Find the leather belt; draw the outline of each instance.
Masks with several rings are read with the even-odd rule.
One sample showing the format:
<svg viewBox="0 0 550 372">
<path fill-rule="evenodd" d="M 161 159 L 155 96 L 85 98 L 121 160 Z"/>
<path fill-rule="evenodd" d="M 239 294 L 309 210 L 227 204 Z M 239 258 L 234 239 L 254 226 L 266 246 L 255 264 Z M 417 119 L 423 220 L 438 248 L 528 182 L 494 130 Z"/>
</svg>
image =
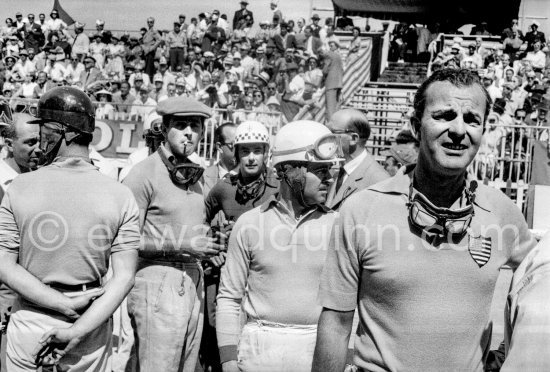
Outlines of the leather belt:
<svg viewBox="0 0 550 372">
<path fill-rule="evenodd" d="M 75 292 L 84 291 L 95 288 L 98 288 L 102 286 L 101 280 L 97 278 L 97 280 L 91 282 L 80 284 L 74 285 L 70 285 L 59 283 L 50 283 L 47 285 L 52 288 L 61 292 Z"/>
<path fill-rule="evenodd" d="M 197 259 L 187 254 L 183 251 L 153 251 L 139 250 L 139 257 L 142 258 L 152 260 L 157 260 L 174 262 L 195 263 L 197 262 Z"/>
</svg>

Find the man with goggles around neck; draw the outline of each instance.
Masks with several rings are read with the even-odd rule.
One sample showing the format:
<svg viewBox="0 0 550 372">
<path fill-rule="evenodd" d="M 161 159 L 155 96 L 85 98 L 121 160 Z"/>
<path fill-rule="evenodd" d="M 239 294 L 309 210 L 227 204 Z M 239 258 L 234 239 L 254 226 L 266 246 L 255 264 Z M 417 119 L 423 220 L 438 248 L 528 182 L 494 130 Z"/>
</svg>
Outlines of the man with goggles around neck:
<svg viewBox="0 0 550 372">
<path fill-rule="evenodd" d="M 134 327 L 137 355 L 141 371 L 194 371 L 197 362 L 203 325 L 203 274 L 199 261 L 218 254 L 223 247 L 215 237 L 207 237 L 208 227 L 205 223 L 205 206 L 200 179 L 203 168 L 200 158 L 195 151 L 204 132 L 205 119 L 211 117 L 211 110 L 205 105 L 189 97 L 174 97 L 161 102 L 157 107 L 157 113 L 162 116 L 162 130 L 165 139 L 156 152 L 133 167 L 124 182 L 133 192 L 139 205 L 142 239 L 135 285 L 127 299 L 128 311 Z"/>
<path fill-rule="evenodd" d="M 264 124 L 256 121 L 245 121 L 236 128 L 233 142 L 224 144 L 225 147 L 234 151 L 237 166 L 235 174 L 229 173 L 213 187 L 206 200 L 206 219 L 214 231 L 221 230 L 225 235 L 229 235 L 235 223 L 242 214 L 262 204 L 274 195 L 279 190 L 279 182 L 276 178 L 272 169 L 267 167 L 270 145 L 270 135 Z M 216 285 L 206 287 L 207 309 L 213 327 L 215 316 L 215 301 L 209 301 L 215 298 L 219 284 L 219 269 L 225 261 L 226 253 L 222 251 L 219 256 L 214 257 L 211 261 L 216 267 L 210 270 L 211 277 L 206 278 Z M 211 365 L 216 360 L 219 369 L 219 352 L 216 345 L 215 329 L 211 329 L 215 332 L 211 336 L 214 345 L 209 344 L 212 354 L 216 353 L 215 360 L 205 361 Z M 212 359 L 204 349 L 203 359 Z M 220 219 L 215 218 L 221 213 Z"/>
<path fill-rule="evenodd" d="M 19 295 L 14 304 L 7 330 L 7 371 L 34 371 L 55 365 L 60 370 L 110 370 L 112 329 L 111 316 L 133 286 L 139 245 L 139 210 L 132 193 L 119 183 L 100 174 L 89 158 L 89 147 L 95 127 L 94 108 L 89 97 L 79 89 L 68 87 L 58 87 L 46 92 L 37 103 L 37 119 L 27 123 L 39 125 L 41 154 L 40 169 L 19 175 L 10 185 L 0 207 L 0 282 L 4 283 Z M 112 268 L 112 276 L 106 283 L 102 283 L 110 264 Z"/>
<path fill-rule="evenodd" d="M 483 372 L 487 351 L 490 345 L 490 309 L 499 270 L 505 266 L 515 269 L 535 243 L 517 206 L 498 190 L 469 180 L 466 170 L 476 155 L 484 132 L 491 100 L 474 71 L 443 69 L 434 73 L 421 85 L 414 99 L 414 114 L 411 119 L 412 129 L 420 144 L 417 164 L 402 168 L 395 176 L 357 193 L 344 202 L 334 226 L 324 273 L 321 279 L 320 296 L 323 311 L 320 317 L 313 371 L 343 371 L 354 310 L 358 309 L 360 326 L 356 337 L 353 363 L 362 371 L 429 371 L 438 370 Z"/>
<path fill-rule="evenodd" d="M 326 205 L 337 211 L 344 201 L 353 194 L 376 183 L 389 178 L 388 173 L 376 161 L 372 155 L 368 153 L 365 145 L 370 136 L 370 126 L 366 114 L 358 110 L 352 109 L 345 109 L 335 112 L 331 117 L 327 126 L 333 134 L 339 136 L 342 154 L 345 160 L 335 178 L 335 182 L 331 186 L 328 196 Z"/>
<path fill-rule="evenodd" d="M 322 124 L 310 121 L 296 121 L 284 125 L 276 135 L 273 148 L 273 165 L 281 181 L 279 193 L 266 201 L 262 205 L 242 214 L 236 222 L 230 237 L 226 263 L 222 269 L 216 317 L 217 334 L 223 371 L 310 371 L 316 335 L 316 325 L 321 309 L 317 302 L 319 279 L 325 260 L 327 245 L 335 213 L 323 205 L 332 179 L 330 169 L 338 159 L 338 139 Z M 247 320 L 246 326 L 241 327 L 241 305 Z"/>
</svg>

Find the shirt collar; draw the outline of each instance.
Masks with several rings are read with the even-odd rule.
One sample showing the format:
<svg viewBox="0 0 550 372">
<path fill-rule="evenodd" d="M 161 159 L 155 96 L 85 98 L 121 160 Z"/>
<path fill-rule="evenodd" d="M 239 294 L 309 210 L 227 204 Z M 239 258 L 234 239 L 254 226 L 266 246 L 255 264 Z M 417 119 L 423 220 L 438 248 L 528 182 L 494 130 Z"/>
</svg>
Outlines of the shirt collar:
<svg viewBox="0 0 550 372">
<path fill-rule="evenodd" d="M 279 206 L 283 208 L 279 208 L 285 211 L 285 213 L 288 213 L 287 209 L 283 207 L 280 204 L 280 195 L 281 194 L 277 193 L 272 195 L 260 206 L 260 210 L 262 213 L 275 206 Z M 323 204 L 318 204 L 317 207 L 312 209 L 313 210 L 319 210 L 325 213 L 332 212 L 332 210 Z M 312 212 L 311 211 L 304 215 L 305 216 Z"/>
<path fill-rule="evenodd" d="M 386 194 L 396 194 L 403 195 L 408 198 L 409 197 L 410 185 L 412 181 L 410 176 L 416 164 L 410 164 L 399 169 L 396 175 L 369 187 L 370 188 L 367 189 Z M 491 210 L 485 205 L 480 205 L 478 196 L 482 193 L 479 187 L 476 191 L 476 198 L 474 202 L 475 205 L 489 212 Z M 468 182 L 475 180 L 468 172 L 467 177 Z"/>
<path fill-rule="evenodd" d="M 365 148 L 359 155 L 344 165 L 344 169 L 347 175 L 349 175 L 358 168 L 363 161 L 364 161 L 367 156 L 367 152 Z"/>
<path fill-rule="evenodd" d="M 63 168 L 78 169 L 91 169 L 95 170 L 100 169 L 91 162 L 90 158 L 78 157 L 58 157 L 54 159 L 51 165 L 57 167 Z"/>
</svg>

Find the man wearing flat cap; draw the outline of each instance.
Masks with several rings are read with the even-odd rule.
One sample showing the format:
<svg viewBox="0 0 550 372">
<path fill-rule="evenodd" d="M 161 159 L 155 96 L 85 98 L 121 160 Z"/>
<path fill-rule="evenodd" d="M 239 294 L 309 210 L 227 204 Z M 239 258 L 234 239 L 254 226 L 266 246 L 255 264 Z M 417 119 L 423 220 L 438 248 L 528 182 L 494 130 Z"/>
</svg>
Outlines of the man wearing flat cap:
<svg viewBox="0 0 550 372">
<path fill-rule="evenodd" d="M 157 113 L 162 116 L 162 130 L 165 140 L 156 152 L 133 167 L 123 182 L 133 191 L 139 207 L 142 239 L 135 285 L 128 297 L 128 310 L 134 326 L 137 355 L 141 371 L 175 371 L 194 372 L 197 361 L 203 325 L 203 277 L 200 260 L 217 255 L 223 246 L 214 238 L 205 236 L 208 228 L 205 224 L 205 209 L 202 185 L 199 181 L 203 171 L 203 162 L 196 152 L 200 140 L 204 132 L 204 121 L 212 114 L 207 106 L 193 99 L 185 97 L 175 97 L 162 101 L 157 108 Z"/>
<path fill-rule="evenodd" d="M 253 12 L 247 9 L 248 4 L 248 0 L 241 0 L 240 3 L 241 9 L 235 12 L 233 20 L 233 29 L 237 29 L 238 22 L 242 19 L 248 19 L 248 23 L 247 27 L 251 27 L 253 25 L 254 21 L 253 16 Z"/>
</svg>

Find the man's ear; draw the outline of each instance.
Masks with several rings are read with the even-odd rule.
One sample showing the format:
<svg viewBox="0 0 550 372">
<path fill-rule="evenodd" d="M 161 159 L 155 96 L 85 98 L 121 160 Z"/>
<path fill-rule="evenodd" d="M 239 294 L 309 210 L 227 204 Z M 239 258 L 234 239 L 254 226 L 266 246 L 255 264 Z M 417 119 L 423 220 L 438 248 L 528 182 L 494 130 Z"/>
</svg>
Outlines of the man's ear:
<svg viewBox="0 0 550 372">
<path fill-rule="evenodd" d="M 350 133 L 351 140 L 350 141 L 350 147 L 357 146 L 360 139 L 359 135 L 356 133 Z"/>
<path fill-rule="evenodd" d="M 410 118 L 411 127 L 411 131 L 418 141 L 420 141 L 420 126 L 421 124 L 420 119 L 418 119 L 418 118 L 414 116 Z"/>
<path fill-rule="evenodd" d="M 13 139 L 11 138 L 5 138 L 5 144 L 7 148 L 10 153 L 13 152 Z"/>
</svg>

